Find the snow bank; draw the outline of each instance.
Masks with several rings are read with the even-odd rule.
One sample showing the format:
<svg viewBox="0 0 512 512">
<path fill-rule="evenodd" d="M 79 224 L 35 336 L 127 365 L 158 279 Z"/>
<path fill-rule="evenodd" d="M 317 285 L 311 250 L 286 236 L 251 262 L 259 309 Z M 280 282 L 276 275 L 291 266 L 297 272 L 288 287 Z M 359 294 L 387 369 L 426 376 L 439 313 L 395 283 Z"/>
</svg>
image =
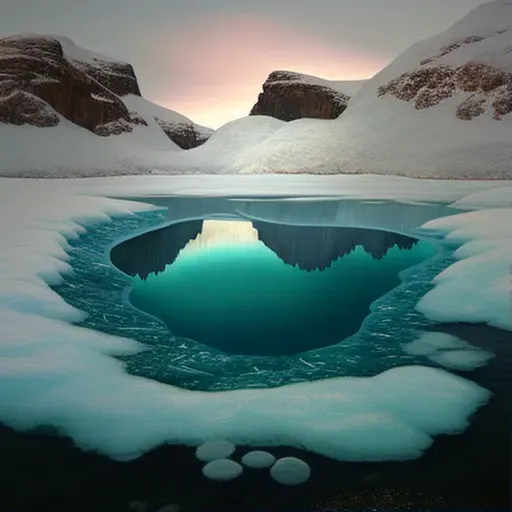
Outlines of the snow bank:
<svg viewBox="0 0 512 512">
<path fill-rule="evenodd" d="M 152 167 L 156 168 L 167 165 L 171 154 L 182 151 L 165 134 L 158 126 L 135 126 L 133 132 L 103 137 L 96 135 L 60 116 L 60 122 L 57 126 L 41 128 L 27 125 L 19 126 L 0 124 L 0 176 L 25 177 L 79 177 L 136 174 L 147 174 Z"/>
<path fill-rule="evenodd" d="M 424 229 L 432 229 L 445 234 L 445 239 L 459 245 L 454 255 L 459 261 L 449 267 L 435 278 L 436 287 L 424 296 L 417 305 L 417 309 L 428 318 L 441 322 L 454 322 L 487 323 L 492 326 L 512 331 L 512 228 L 512 208 L 492 208 L 434 220 L 424 225 Z M 489 193 L 489 198 L 494 195 Z"/>
<path fill-rule="evenodd" d="M 203 145 L 189 150 L 185 153 L 176 155 L 169 164 L 172 168 L 172 172 L 185 174 L 196 173 L 214 174 L 219 173 L 229 173 L 233 171 L 232 165 L 234 160 L 250 148 L 265 140 L 285 124 L 285 122 L 268 116 L 248 116 L 228 123 L 217 129 L 209 139 Z"/>
</svg>

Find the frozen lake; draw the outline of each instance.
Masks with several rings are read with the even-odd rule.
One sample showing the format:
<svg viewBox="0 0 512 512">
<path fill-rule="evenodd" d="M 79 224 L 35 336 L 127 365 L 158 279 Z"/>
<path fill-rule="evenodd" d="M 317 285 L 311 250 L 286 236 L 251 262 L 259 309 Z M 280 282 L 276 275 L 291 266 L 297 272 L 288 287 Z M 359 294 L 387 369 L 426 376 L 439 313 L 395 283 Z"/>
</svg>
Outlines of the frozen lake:
<svg viewBox="0 0 512 512">
<path fill-rule="evenodd" d="M 102 495 L 110 510 L 124 510 L 129 499 L 143 499 L 155 507 L 171 502 L 190 510 L 223 510 L 230 507 L 282 510 L 285 503 L 320 511 L 330 506 L 373 507 L 384 504 L 428 510 L 474 506 L 501 509 L 508 499 L 511 333 L 509 301 L 510 195 L 495 183 L 433 182 L 400 179 L 273 177 L 255 179 L 147 178 L 81 180 L 3 180 L 0 200 L 11 209 L 3 219 L 0 272 L 2 311 L 1 379 L 0 420 L 21 432 L 45 425 L 72 438 L 78 449 L 59 436 L 1 431 L 12 467 L 6 488 L 16 490 L 22 480 L 33 489 L 34 500 L 56 491 L 50 478 L 41 489 L 35 474 L 48 473 L 68 485 L 67 503 L 77 496 L 76 510 L 89 509 L 94 497 Z M 194 446 L 214 439 L 228 439 L 237 445 L 235 460 L 252 447 L 263 447 L 278 456 L 297 455 L 311 465 L 312 479 L 293 490 L 280 487 L 268 475 L 247 470 L 230 484 L 214 484 L 201 475 L 201 464 L 194 457 Z M 273 325 L 289 315 L 263 353 L 257 338 L 274 336 L 272 329 L 249 332 L 251 351 L 241 338 L 256 303 L 243 307 L 243 289 L 262 295 L 258 319 L 264 318 L 273 279 L 282 294 L 270 309 Z M 316 321 L 294 332 L 293 312 L 286 308 L 294 292 L 301 298 L 301 322 L 315 311 Z M 163 277 L 157 302 L 170 301 L 166 311 L 142 310 L 155 291 L 145 285 Z M 236 334 L 225 346 L 217 344 L 225 335 L 234 301 L 238 303 Z M 239 285 L 246 273 L 252 278 L 219 297 L 206 295 L 231 279 Z M 85 498 L 72 474 L 90 474 Z M 105 487 L 106 471 L 131 484 Z M 23 511 L 23 499 L 12 490 L 6 499 Z M 337 307 L 348 326 L 334 333 Z M 183 293 L 193 284 L 203 303 Z M 286 338 L 287 351 L 272 352 L 280 338 Z M 313 340 L 315 329 L 324 329 L 321 347 Z M 175 334 L 173 330 L 185 318 L 186 330 Z M 197 307 L 199 312 L 199 330 L 192 329 Z M 208 318 L 209 302 L 218 308 Z M 359 302 L 340 292 L 345 287 Z M 51 460 L 55 451 L 61 454 L 58 463 Z"/>
</svg>

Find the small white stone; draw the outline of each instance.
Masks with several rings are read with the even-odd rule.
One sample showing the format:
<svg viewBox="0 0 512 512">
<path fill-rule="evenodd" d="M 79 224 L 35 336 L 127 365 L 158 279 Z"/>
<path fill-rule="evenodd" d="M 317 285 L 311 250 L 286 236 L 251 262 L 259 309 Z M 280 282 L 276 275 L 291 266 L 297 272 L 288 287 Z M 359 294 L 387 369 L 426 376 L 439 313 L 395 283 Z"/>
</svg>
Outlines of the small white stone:
<svg viewBox="0 0 512 512">
<path fill-rule="evenodd" d="M 235 445 L 228 441 L 211 441 L 213 442 L 208 442 L 198 447 L 196 451 L 196 457 L 200 460 L 207 462 L 226 458 L 233 454 L 236 448 Z"/>
<path fill-rule="evenodd" d="M 255 450 L 247 453 L 242 457 L 241 461 L 245 466 L 253 468 L 269 468 L 275 463 L 276 459 L 271 453 L 264 451 Z"/>
<path fill-rule="evenodd" d="M 243 467 L 238 463 L 229 459 L 221 459 L 210 462 L 203 467 L 203 475 L 210 479 L 218 481 L 228 481 L 237 478 L 243 471 Z"/>
<path fill-rule="evenodd" d="M 305 462 L 297 458 L 291 457 L 284 457 L 286 458 L 279 459 L 271 469 L 271 475 L 274 480 L 284 485 L 288 485 L 292 486 L 301 484 L 305 482 L 310 478 L 311 472 L 309 465 Z"/>
</svg>

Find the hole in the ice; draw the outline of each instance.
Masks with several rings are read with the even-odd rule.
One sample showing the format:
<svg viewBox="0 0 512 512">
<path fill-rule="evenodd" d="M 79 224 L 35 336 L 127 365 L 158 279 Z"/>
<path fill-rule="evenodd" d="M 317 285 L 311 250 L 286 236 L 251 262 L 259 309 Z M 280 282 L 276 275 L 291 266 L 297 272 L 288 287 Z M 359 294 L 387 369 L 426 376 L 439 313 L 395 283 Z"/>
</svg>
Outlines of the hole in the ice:
<svg viewBox="0 0 512 512">
<path fill-rule="evenodd" d="M 336 344 L 358 331 L 373 302 L 400 284 L 400 272 L 434 255 L 436 248 L 431 244 L 398 234 L 376 230 L 344 227 L 309 227 L 235 220 L 204 220 L 200 219 L 176 224 L 124 241 L 111 251 L 112 263 L 133 278 L 130 301 L 136 308 L 162 320 L 173 335 L 193 340 L 225 353 L 242 355 L 289 356 Z"/>
</svg>

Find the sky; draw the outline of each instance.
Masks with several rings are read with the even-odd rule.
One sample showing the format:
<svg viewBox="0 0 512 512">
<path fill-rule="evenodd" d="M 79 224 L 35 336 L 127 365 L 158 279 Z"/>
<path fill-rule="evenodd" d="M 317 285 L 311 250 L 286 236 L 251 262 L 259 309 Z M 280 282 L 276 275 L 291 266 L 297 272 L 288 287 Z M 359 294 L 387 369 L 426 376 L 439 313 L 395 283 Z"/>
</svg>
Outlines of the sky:
<svg viewBox="0 0 512 512">
<path fill-rule="evenodd" d="M 297 71 L 330 79 L 345 80 L 369 78 L 415 42 L 443 31 L 478 5 L 486 2 L 479 0 L 39 0 L 0 0 L 0 37 L 23 33 L 57 34 L 69 37 L 79 45 L 100 53 L 129 62 L 134 66 L 144 97 L 187 116 L 197 123 L 214 128 L 234 119 L 246 116 L 255 102 L 267 75 L 277 69 Z"/>
</svg>

